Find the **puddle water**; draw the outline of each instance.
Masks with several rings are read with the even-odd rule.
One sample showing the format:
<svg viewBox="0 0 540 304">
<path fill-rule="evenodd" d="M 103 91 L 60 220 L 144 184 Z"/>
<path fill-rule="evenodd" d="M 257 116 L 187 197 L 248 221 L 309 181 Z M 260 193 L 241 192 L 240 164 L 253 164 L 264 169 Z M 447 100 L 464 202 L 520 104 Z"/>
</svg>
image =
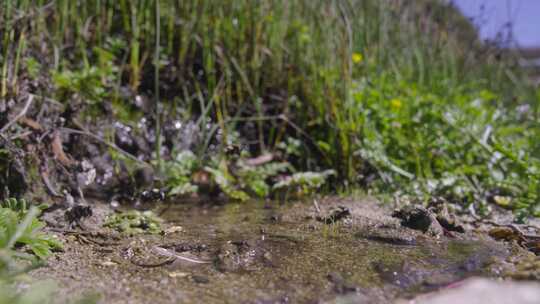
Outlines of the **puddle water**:
<svg viewBox="0 0 540 304">
<path fill-rule="evenodd" d="M 498 244 L 486 240 L 432 239 L 412 230 L 398 227 L 385 210 L 367 202 L 339 202 L 340 206 L 346 205 L 351 211 L 350 216 L 333 224 L 317 221 L 312 204 L 290 204 L 281 206 L 255 202 L 247 204 L 229 204 L 222 206 L 205 207 L 178 204 L 167 209 L 162 215 L 172 226 L 181 226 L 183 231 L 162 236 L 137 236 L 125 239 L 115 246 L 83 248 L 73 243 L 67 246 L 66 252 L 47 269 L 40 270 L 39 274 L 60 280 L 66 290 L 76 291 L 92 289 L 104 294 L 106 302 L 130 299 L 134 302 L 154 302 L 255 303 L 371 302 L 382 303 L 437 289 L 472 275 L 490 275 L 490 265 L 506 257 L 507 251 Z M 173 262 L 167 261 L 167 257 L 156 255 L 155 247 L 181 257 Z M 135 258 L 139 261 L 133 264 L 126 261 Z M 64 278 L 67 273 L 71 273 L 68 280 Z"/>
</svg>

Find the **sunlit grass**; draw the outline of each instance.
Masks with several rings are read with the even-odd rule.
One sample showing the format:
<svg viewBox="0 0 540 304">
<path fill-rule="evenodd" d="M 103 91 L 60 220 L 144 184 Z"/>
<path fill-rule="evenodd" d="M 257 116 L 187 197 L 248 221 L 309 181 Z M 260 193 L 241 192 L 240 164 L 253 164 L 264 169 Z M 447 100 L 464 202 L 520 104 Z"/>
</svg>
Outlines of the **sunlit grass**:
<svg viewBox="0 0 540 304">
<path fill-rule="evenodd" d="M 331 168 L 337 172 L 336 182 L 343 186 L 367 186 L 378 191 L 398 191 L 426 200 L 434 194 L 464 205 L 476 204 L 480 212 L 497 196 L 510 198 L 508 207 L 531 213 L 537 209 L 539 188 L 538 93 L 528 86 L 508 54 L 481 44 L 477 39 L 471 25 L 452 8 L 437 1 L 362 1 L 358 0 L 238 1 L 136 1 L 72 0 L 40 1 L 3 1 L 1 23 L 1 97 L 16 96 L 22 79 L 27 78 L 31 68 L 21 58 L 32 58 L 47 70 L 43 77 L 54 75 L 72 75 L 68 82 L 55 82 L 56 91 L 43 93 L 67 103 L 75 93 L 89 103 L 113 102 L 123 116 L 122 106 L 133 102 L 119 98 L 119 87 L 128 87 L 135 92 L 160 96 L 168 116 L 183 115 L 200 125 L 202 143 L 195 153 L 202 159 L 208 151 L 209 143 L 219 131 L 223 147 L 236 138 L 256 143 L 249 146 L 254 154 L 273 149 L 288 136 L 302 140 L 302 156 L 292 159 L 296 167 L 316 171 Z M 249 121 L 252 133 L 236 135 Z"/>
</svg>

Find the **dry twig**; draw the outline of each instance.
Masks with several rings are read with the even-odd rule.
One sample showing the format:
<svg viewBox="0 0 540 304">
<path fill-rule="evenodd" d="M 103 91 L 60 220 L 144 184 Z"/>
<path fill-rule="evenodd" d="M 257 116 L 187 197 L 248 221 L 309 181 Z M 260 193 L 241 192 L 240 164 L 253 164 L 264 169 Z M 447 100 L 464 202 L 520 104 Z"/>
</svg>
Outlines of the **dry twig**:
<svg viewBox="0 0 540 304">
<path fill-rule="evenodd" d="M 139 159 L 133 155 L 126 151 L 122 149 L 113 143 L 109 142 L 94 134 L 89 132 L 90 131 L 84 131 L 68 128 L 61 128 L 61 132 L 62 131 L 69 133 L 77 134 L 87 136 L 93 139 L 98 142 L 106 145 L 122 154 L 127 157 L 145 166 L 150 167 L 151 167 L 151 165 L 144 161 Z"/>
<path fill-rule="evenodd" d="M 8 129 L 20 119 L 25 116 L 29 108 L 33 101 L 34 97 L 34 95 L 30 94 L 23 109 L 17 115 L 14 119 L 10 121 L 0 129 L 0 133 L 3 135 L 4 132 L 8 130 Z"/>
</svg>

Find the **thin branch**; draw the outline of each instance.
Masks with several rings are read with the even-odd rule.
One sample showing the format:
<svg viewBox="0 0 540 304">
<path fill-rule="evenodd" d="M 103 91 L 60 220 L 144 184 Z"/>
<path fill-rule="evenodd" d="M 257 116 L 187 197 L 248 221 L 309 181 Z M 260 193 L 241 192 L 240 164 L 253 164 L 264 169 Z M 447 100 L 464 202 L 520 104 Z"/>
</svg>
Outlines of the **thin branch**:
<svg viewBox="0 0 540 304">
<path fill-rule="evenodd" d="M 113 143 L 109 142 L 94 134 L 89 132 L 90 131 L 83 131 L 70 128 L 67 128 L 63 127 L 65 128 L 60 128 L 60 130 L 66 132 L 75 134 L 84 135 L 89 137 L 100 143 L 104 144 L 113 149 L 117 151 L 127 157 L 143 165 L 148 167 L 152 167 L 151 165 L 144 161 L 139 159 L 133 155 L 126 151 L 122 149 Z"/>
<path fill-rule="evenodd" d="M 22 110 L 14 119 L 10 121 L 0 129 L 0 133 L 2 133 L 2 134 L 6 131 L 21 118 L 26 115 L 27 112 L 34 99 L 34 95 L 30 94 L 23 109 Z"/>
<path fill-rule="evenodd" d="M 54 106 L 64 107 L 64 104 L 54 99 L 47 97 L 39 95 L 33 94 L 29 94 L 36 98 L 40 99 L 51 104 L 56 105 Z"/>
</svg>

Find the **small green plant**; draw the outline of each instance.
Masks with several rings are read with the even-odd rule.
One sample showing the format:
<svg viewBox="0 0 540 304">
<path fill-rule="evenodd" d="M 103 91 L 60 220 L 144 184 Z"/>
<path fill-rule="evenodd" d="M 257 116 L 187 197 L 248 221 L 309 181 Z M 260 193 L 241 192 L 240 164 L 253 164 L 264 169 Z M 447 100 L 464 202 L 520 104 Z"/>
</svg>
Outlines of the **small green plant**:
<svg viewBox="0 0 540 304">
<path fill-rule="evenodd" d="M 340 232 L 339 227 L 340 225 L 337 223 L 332 223 L 330 224 L 325 224 L 321 226 L 321 232 L 322 238 L 327 239 L 338 237 Z"/>
<path fill-rule="evenodd" d="M 109 96 L 115 84 L 117 70 L 119 69 L 113 64 L 114 54 L 104 49 L 95 47 L 94 52 L 97 58 L 97 64 L 93 66 L 84 66 L 79 69 L 71 69 L 67 68 L 61 71 L 54 71 L 52 75 L 52 79 L 61 101 L 67 98 L 70 98 L 72 94 L 77 94 L 81 96 L 86 103 L 93 104 L 98 103 Z"/>
<path fill-rule="evenodd" d="M 104 226 L 114 229 L 122 233 L 130 235 L 145 233 L 155 234 L 161 232 L 162 219 L 160 218 L 151 211 L 145 211 L 132 210 L 120 213 L 109 216 Z"/>
<path fill-rule="evenodd" d="M 274 190 L 284 190 L 291 191 L 298 193 L 300 196 L 310 194 L 314 191 L 320 188 L 327 180 L 331 176 L 335 175 L 335 170 L 326 170 L 321 172 L 299 172 L 292 175 L 280 181 L 273 186 Z"/>
<path fill-rule="evenodd" d="M 38 207 L 29 207 L 26 201 L 22 199 L 9 198 L 0 203 L 0 304 L 9 303 L 23 304 L 30 303 L 52 303 L 52 294 L 55 289 L 55 284 L 49 281 L 38 282 L 30 285 L 23 291 L 17 290 L 14 285 L 19 277 L 34 268 L 40 265 L 40 261 L 44 259 L 50 255 L 52 250 L 58 250 L 62 247 L 60 242 L 53 237 L 47 235 L 40 231 L 45 225 L 36 218 L 40 212 Z M 29 253 L 20 251 L 26 248 Z"/>
<path fill-rule="evenodd" d="M 188 150 L 178 153 L 173 161 L 169 161 L 164 167 L 164 171 L 166 179 L 166 184 L 170 190 L 169 190 L 168 194 L 172 196 L 180 196 L 197 193 L 198 187 L 192 183 L 191 178 L 192 175 L 198 167 L 198 160 L 194 153 Z"/>
<path fill-rule="evenodd" d="M 474 82 L 464 84 L 452 93 L 426 88 L 415 82 L 390 81 L 393 76 L 387 75 L 383 77 L 372 77 L 371 82 L 357 82 L 352 94 L 354 102 L 351 108 L 357 115 L 357 132 L 362 135 L 354 144 L 355 155 L 375 169 L 380 178 L 369 186 L 383 191 L 392 190 L 412 195 L 421 201 L 426 201 L 433 196 L 440 196 L 467 207 L 474 205 L 479 213 L 487 211 L 488 202 L 494 202 L 509 209 L 520 210 L 520 214 L 538 215 L 538 187 L 540 183 L 539 164 L 535 138 L 540 135 L 536 123 L 514 109 L 499 110 L 496 105 L 501 103 L 502 97 Z"/>
<path fill-rule="evenodd" d="M 35 80 L 38 79 L 39 74 L 42 67 L 40 63 L 34 58 L 32 57 L 30 57 L 26 59 L 25 63 L 27 72 L 31 79 Z"/>
<path fill-rule="evenodd" d="M 249 164 L 248 155 L 241 156 L 234 162 L 226 158 L 213 158 L 201 169 L 200 162 L 191 151 L 183 151 L 178 154 L 173 161 L 169 161 L 165 166 L 166 184 L 170 190 L 167 194 L 182 196 L 199 192 L 199 188 L 192 179 L 195 172 L 201 170 L 209 175 L 211 184 L 218 187 L 229 199 L 240 201 L 246 201 L 252 198 L 269 198 L 275 190 L 282 190 L 289 187 L 301 188 L 306 195 L 315 189 L 319 188 L 334 171 L 330 170 L 318 173 L 314 172 L 306 172 L 294 173 L 291 177 L 289 173 L 295 171 L 294 167 L 287 161 L 270 161 L 260 164 Z M 277 182 L 279 176 L 284 177 L 286 181 Z M 289 149 L 293 149 L 295 145 L 289 143 Z"/>
<path fill-rule="evenodd" d="M 249 195 L 243 190 L 242 190 L 237 178 L 233 175 L 230 172 L 227 161 L 223 159 L 224 160 L 219 161 L 217 168 L 213 168 L 208 166 L 204 168 L 211 176 L 213 180 L 226 195 L 230 198 L 234 200 L 242 201 L 246 201 L 249 199 Z"/>
<path fill-rule="evenodd" d="M 326 182 L 328 177 L 336 173 L 332 170 L 328 170 L 321 172 L 298 172 L 291 175 L 287 172 L 294 172 L 294 168 L 287 162 L 268 162 L 270 163 L 255 166 L 247 164 L 244 159 L 239 159 L 236 163 L 233 173 L 228 167 L 226 161 L 222 160 L 217 168 L 206 167 L 205 170 L 211 173 L 214 181 L 229 198 L 236 200 L 245 201 L 252 197 L 259 198 L 265 198 L 269 197 L 277 191 L 294 189 L 300 192 L 304 195 L 311 194 Z M 277 180 L 280 176 L 280 181 Z"/>
<path fill-rule="evenodd" d="M 250 193 L 259 198 L 267 198 L 271 193 L 272 187 L 271 183 L 274 181 L 270 180 L 274 178 L 279 174 L 284 174 L 289 171 L 293 171 L 293 167 L 287 162 L 272 162 L 258 166 L 247 165 L 241 158 L 237 163 L 238 168 L 237 173 L 238 178 L 243 188 Z"/>
<path fill-rule="evenodd" d="M 41 231 L 46 225 L 37 218 L 40 212 L 37 207 L 32 207 L 28 210 L 26 200 L 10 198 L 3 201 L 0 208 L 0 249 L 8 251 L 22 247 L 27 249 L 40 259 L 44 259 L 50 255 L 53 250 L 58 250 L 62 248 L 61 244 L 57 239 L 46 234 Z M 21 256 L 19 253 L 15 256 Z"/>
<path fill-rule="evenodd" d="M 54 282 L 48 281 L 42 281 L 31 284 L 25 288 L 24 292 L 17 292 L 13 285 L 14 284 L 8 284 L 5 282 L 0 281 L 0 304 L 33 304 L 50 303 L 54 303 L 53 298 L 54 293 L 56 290 L 56 286 Z"/>
</svg>

